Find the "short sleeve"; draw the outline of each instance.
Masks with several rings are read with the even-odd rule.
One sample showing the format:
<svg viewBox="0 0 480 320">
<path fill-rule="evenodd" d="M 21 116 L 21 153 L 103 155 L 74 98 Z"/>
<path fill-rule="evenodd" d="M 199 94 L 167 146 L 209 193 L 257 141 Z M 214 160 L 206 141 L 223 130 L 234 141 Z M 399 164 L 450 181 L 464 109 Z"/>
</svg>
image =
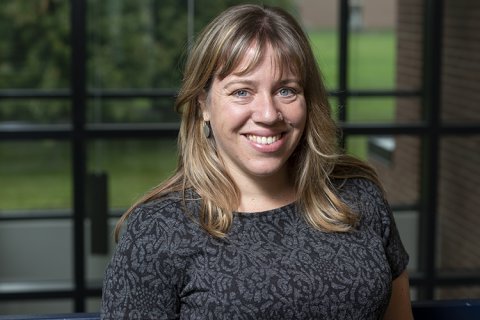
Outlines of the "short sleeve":
<svg viewBox="0 0 480 320">
<path fill-rule="evenodd" d="M 132 213 L 130 218 L 105 273 L 102 301 L 101 319 L 165 319 L 178 318 L 178 286 L 182 277 L 179 262 L 169 244 L 171 229 L 168 222 L 158 219 L 159 214 L 152 214 L 148 208 L 139 207 Z"/>
<path fill-rule="evenodd" d="M 364 186 L 363 190 L 366 190 L 369 198 L 368 210 L 376 213 L 370 217 L 372 226 L 381 236 L 386 255 L 391 271 L 393 279 L 397 278 L 406 268 L 409 261 L 409 257 L 404 247 L 399 234 L 391 208 L 385 197 L 383 192 L 377 185 L 370 181 L 363 181 Z"/>
<path fill-rule="evenodd" d="M 381 198 L 379 205 L 379 209 L 381 212 L 383 231 L 383 239 L 387 257 L 392 273 L 392 278 L 395 279 L 406 269 L 409 261 L 409 256 L 404 247 L 399 234 L 394 218 L 391 208 L 384 197 Z"/>
<path fill-rule="evenodd" d="M 365 179 L 349 179 L 342 187 L 343 191 L 342 195 L 345 201 L 351 205 L 361 216 L 361 220 L 360 224 L 372 231 L 375 235 L 381 239 L 385 255 L 391 271 L 392 279 L 397 278 L 406 268 L 409 261 L 409 257 L 402 243 L 390 206 L 385 198 L 383 191 L 372 181 Z"/>
</svg>

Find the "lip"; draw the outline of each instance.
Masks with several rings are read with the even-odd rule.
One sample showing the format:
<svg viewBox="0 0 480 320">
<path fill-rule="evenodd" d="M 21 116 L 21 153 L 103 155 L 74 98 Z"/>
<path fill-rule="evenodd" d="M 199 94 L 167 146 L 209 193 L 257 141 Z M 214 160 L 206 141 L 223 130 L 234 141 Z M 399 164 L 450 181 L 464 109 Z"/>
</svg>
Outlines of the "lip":
<svg viewBox="0 0 480 320">
<path fill-rule="evenodd" d="M 263 153 L 269 153 L 278 151 L 284 144 L 286 132 L 277 132 L 275 133 L 267 133 L 269 134 L 263 133 L 261 134 L 257 133 L 253 133 L 243 134 L 247 142 L 256 150 Z"/>
<path fill-rule="evenodd" d="M 282 134 L 269 135 L 267 136 L 261 135 L 263 136 L 257 135 L 249 134 L 245 136 L 247 137 L 247 139 L 252 142 L 263 145 L 268 145 L 272 144 L 281 139 L 282 135 Z"/>
</svg>

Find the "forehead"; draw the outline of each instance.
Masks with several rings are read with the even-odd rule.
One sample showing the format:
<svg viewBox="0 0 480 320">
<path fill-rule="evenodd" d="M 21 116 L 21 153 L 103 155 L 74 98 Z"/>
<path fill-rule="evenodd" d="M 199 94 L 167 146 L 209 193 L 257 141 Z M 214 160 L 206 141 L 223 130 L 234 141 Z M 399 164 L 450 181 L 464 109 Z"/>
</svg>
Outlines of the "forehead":
<svg viewBox="0 0 480 320">
<path fill-rule="evenodd" d="M 270 43 L 266 43 L 262 44 L 257 42 L 250 45 L 242 50 L 241 49 L 241 54 L 233 55 L 225 59 L 225 61 L 216 74 L 221 80 L 230 75 L 241 76 L 251 73 L 261 65 L 265 63 L 269 63 L 271 68 L 275 73 L 274 78 L 282 78 L 286 76 L 292 76 L 300 78 L 300 74 L 301 74 L 299 66 L 294 63 L 295 59 L 287 54 L 283 50 L 276 48 Z"/>
</svg>

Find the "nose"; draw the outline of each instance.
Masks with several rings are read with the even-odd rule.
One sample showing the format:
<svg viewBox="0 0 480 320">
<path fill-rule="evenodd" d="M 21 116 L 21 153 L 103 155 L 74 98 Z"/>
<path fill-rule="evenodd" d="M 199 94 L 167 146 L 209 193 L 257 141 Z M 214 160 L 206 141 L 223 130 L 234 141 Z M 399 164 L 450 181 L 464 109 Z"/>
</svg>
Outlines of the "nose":
<svg viewBox="0 0 480 320">
<path fill-rule="evenodd" d="M 268 94 L 262 94 L 257 97 L 257 101 L 255 101 L 254 108 L 252 116 L 252 120 L 257 123 L 272 124 L 279 120 L 279 111 L 277 108 L 276 103 L 272 95 Z"/>
</svg>

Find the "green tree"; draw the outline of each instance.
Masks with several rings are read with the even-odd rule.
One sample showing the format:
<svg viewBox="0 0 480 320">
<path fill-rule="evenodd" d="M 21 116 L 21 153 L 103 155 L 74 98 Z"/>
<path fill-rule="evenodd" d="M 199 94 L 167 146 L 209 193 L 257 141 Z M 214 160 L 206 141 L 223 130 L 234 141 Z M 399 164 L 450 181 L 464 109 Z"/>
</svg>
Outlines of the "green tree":
<svg viewBox="0 0 480 320">
<path fill-rule="evenodd" d="M 180 83 L 183 58 L 188 46 L 188 0 L 87 0 L 87 89 L 170 89 L 174 91 Z M 70 46 L 72 41 L 70 33 L 70 0 L 3 0 L 0 9 L 0 89 L 68 89 L 70 85 L 70 70 L 75 61 L 70 61 Z M 136 99 L 128 102 L 116 100 L 98 99 L 88 103 L 89 120 L 99 122 L 174 121 L 171 99 Z M 15 100 L 0 100 L 0 121 L 13 120 L 40 122 L 69 122 L 70 112 L 68 102 L 60 100 L 35 101 Z M 194 33 L 198 32 L 218 13 L 228 7 L 246 1 L 232 0 L 196 0 L 194 4 Z M 278 5 L 288 9 L 292 8 L 291 0 L 251 1 L 252 2 Z"/>
<path fill-rule="evenodd" d="M 56 89 L 68 87 L 70 74 L 69 2 L 64 0 L 21 1 L 15 0 L 3 0 L 0 9 L 0 89 Z M 49 121 L 54 122 L 68 119 L 69 113 L 66 103 L 61 101 L 36 101 L 0 100 L 0 120 L 6 121 L 21 120 L 25 121 L 34 120 L 41 122 Z"/>
</svg>

